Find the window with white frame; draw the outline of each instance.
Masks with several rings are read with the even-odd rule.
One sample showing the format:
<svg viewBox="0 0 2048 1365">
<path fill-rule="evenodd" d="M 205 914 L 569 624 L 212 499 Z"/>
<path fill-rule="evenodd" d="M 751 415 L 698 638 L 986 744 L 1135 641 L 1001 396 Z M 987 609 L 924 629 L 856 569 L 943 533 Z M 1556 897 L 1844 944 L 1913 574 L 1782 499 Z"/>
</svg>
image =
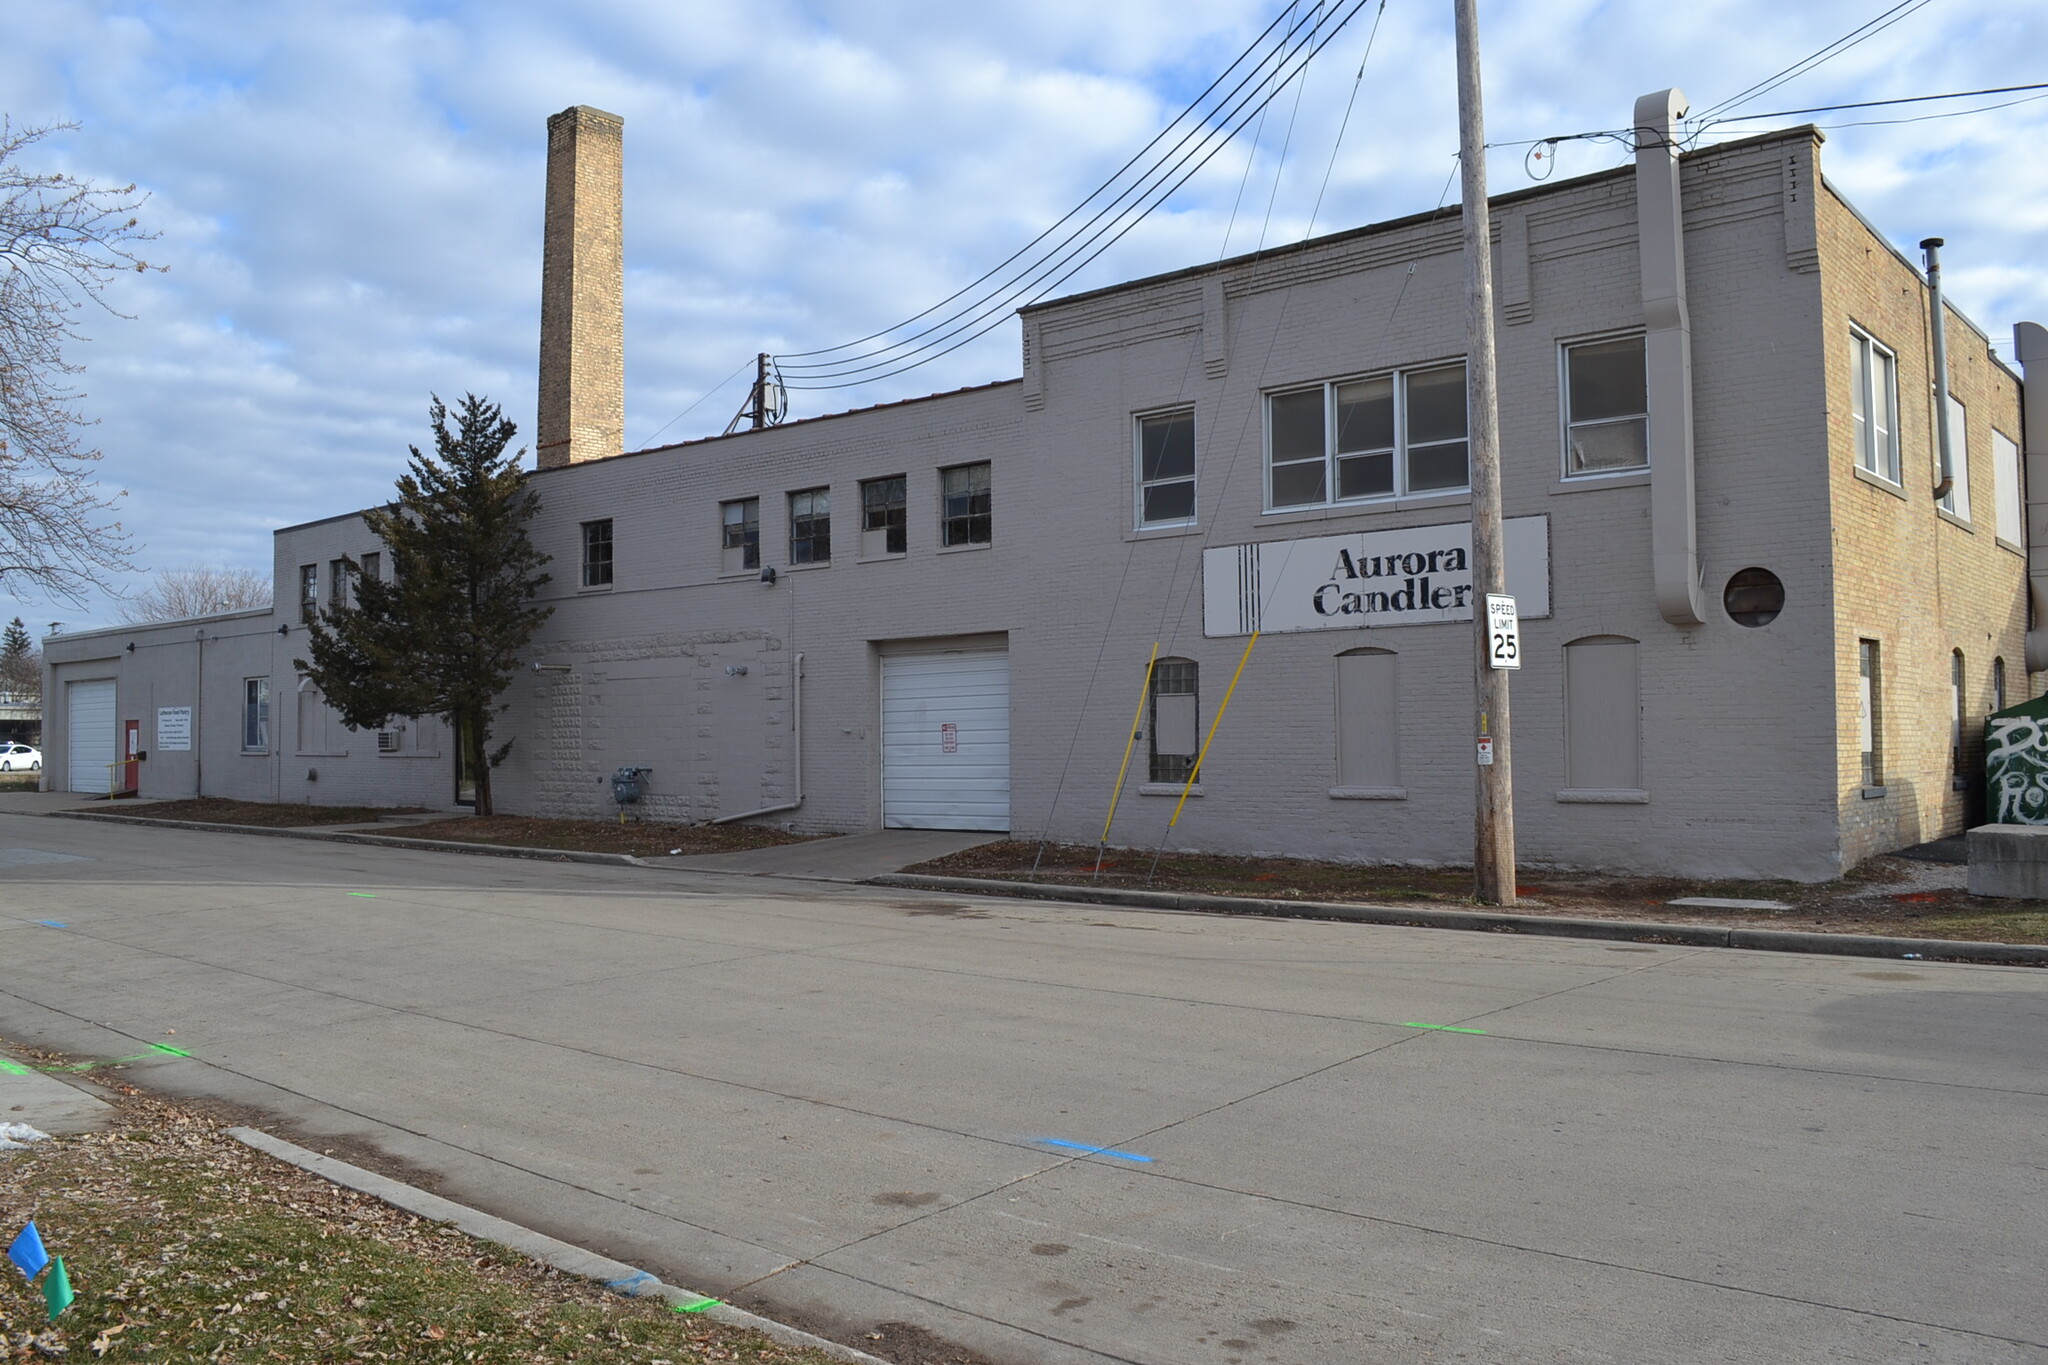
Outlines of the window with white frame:
<svg viewBox="0 0 2048 1365">
<path fill-rule="evenodd" d="M 1407 494 L 1464 491 L 1469 485 L 1465 364 L 1460 363 L 1403 371 L 1270 395 L 1267 402 L 1268 508 L 1278 510 Z"/>
<path fill-rule="evenodd" d="M 1968 471 L 1967 413 L 1965 406 L 1951 394 L 1947 401 L 1948 432 L 1950 445 L 1950 465 L 1951 487 L 1938 504 L 1942 509 L 1964 520 L 1970 520 L 1970 501 Z"/>
<path fill-rule="evenodd" d="M 1137 424 L 1137 460 L 1138 522 L 1140 526 L 1172 526 L 1193 524 L 1196 513 L 1195 417 L 1192 408 L 1179 411 L 1140 417 Z"/>
<path fill-rule="evenodd" d="M 1563 355 L 1565 427 L 1564 474 L 1566 478 L 1606 474 L 1648 467 L 1645 339 L 1641 335 L 1565 346 Z"/>
<path fill-rule="evenodd" d="M 244 752 L 267 752 L 269 744 L 270 707 L 268 677 L 245 678 L 243 731 L 242 748 Z"/>
<path fill-rule="evenodd" d="M 1851 406 L 1857 467 L 1894 485 L 1901 483 L 1897 412 L 1896 359 L 1892 352 L 1862 331 L 1851 329 Z"/>
</svg>

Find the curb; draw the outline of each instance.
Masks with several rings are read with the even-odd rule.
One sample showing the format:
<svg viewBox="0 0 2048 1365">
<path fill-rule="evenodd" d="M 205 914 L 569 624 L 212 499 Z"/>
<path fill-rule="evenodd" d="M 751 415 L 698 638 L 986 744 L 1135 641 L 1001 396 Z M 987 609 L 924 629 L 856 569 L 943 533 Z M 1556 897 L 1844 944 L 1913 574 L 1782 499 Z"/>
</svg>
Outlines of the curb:
<svg viewBox="0 0 2048 1365">
<path fill-rule="evenodd" d="M 595 1281 L 628 1298 L 660 1297 L 674 1307 L 702 1303 L 709 1297 L 670 1285 L 644 1271 L 342 1161 L 316 1153 L 254 1128 L 232 1127 L 226 1131 L 239 1142 L 338 1185 L 363 1193 L 422 1218 L 452 1225 L 471 1236 L 505 1246 L 560 1271 Z M 720 1302 L 696 1314 L 729 1327 L 754 1331 L 785 1345 L 816 1350 L 857 1365 L 890 1365 L 880 1358 Z"/>
<path fill-rule="evenodd" d="M 866 885 L 1165 910 L 1341 921 L 1397 926 L 1819 954 L 1898 959 L 1910 957 L 1979 964 L 2048 966 L 2048 945 L 2029 945 L 1593 919 L 1329 902 L 1258 900 L 1189 893 L 1138 891 L 897 873 L 868 878 Z"/>
<path fill-rule="evenodd" d="M 495 856 L 638 867 L 650 866 L 635 855 L 473 843 L 445 840 L 412 839 L 399 836 L 337 832 L 318 832 L 287 827 L 250 826 L 170 819 L 101 811 L 61 810 L 42 813 L 46 817 L 73 818 L 99 822 L 120 823 L 180 829 L 212 831 L 426 850 L 448 851 Z"/>
</svg>

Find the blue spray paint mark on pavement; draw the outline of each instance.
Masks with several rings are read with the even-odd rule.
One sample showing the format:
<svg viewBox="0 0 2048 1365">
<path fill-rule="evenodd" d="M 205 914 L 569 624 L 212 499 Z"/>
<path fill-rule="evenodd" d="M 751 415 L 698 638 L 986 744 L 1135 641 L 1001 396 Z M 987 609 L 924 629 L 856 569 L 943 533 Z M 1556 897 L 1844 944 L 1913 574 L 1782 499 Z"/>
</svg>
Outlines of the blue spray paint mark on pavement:
<svg viewBox="0 0 2048 1365">
<path fill-rule="evenodd" d="M 45 919 L 36 922 L 42 925 L 54 928 L 68 928 L 67 923 Z"/>
<path fill-rule="evenodd" d="M 1148 1164 L 1154 1161 L 1151 1157 L 1106 1147 L 1047 1137 L 1034 1139 L 1041 1144 L 1089 1155 L 1101 1155 L 1119 1159 Z"/>
</svg>

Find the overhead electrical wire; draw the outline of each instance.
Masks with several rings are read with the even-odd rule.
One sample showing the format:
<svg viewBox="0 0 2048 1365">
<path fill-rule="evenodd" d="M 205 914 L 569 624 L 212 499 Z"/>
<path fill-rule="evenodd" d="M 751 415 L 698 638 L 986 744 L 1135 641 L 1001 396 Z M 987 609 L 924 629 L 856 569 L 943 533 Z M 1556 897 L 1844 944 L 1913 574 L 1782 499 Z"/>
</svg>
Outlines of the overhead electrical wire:
<svg viewBox="0 0 2048 1365">
<path fill-rule="evenodd" d="M 1249 76 L 1231 93 L 1236 102 L 1222 113 L 1221 125 L 1190 132 L 1102 209 L 998 287 L 944 319 L 889 345 L 797 374 L 790 387 L 812 389 L 854 387 L 903 373 L 960 348 L 1005 322 L 1017 306 L 1044 297 L 1106 250 L 1180 187 L 1268 105 L 1342 25 L 1319 3 L 1312 23 L 1289 30 L 1288 44 L 1260 62 L 1260 69 L 1271 61 L 1275 68 L 1253 84 Z M 1353 14 L 1367 0 L 1355 0 Z"/>
<path fill-rule="evenodd" d="M 1877 15 L 1862 25 L 1771 76 L 1694 115 L 1694 121 L 1708 121 L 1777 88 L 1831 60 L 1929 5 L 1932 0 L 1905 0 Z"/>
<path fill-rule="evenodd" d="M 1147 147 L 1156 147 L 1192 114 L 1200 121 L 1087 219 L 967 305 L 897 341 L 835 360 L 801 364 L 780 356 L 791 389 L 847 388 L 900 374 L 964 346 L 1006 320 L 1017 305 L 1042 298 L 1096 258 L 1179 189 L 1271 102 L 1370 0 L 1341 0 L 1334 5 L 1318 2 L 1224 95 L 1217 109 L 1201 112 L 1216 82 Z M 1135 158 L 1116 177 L 1004 264 L 1014 265 L 1117 184 L 1139 159 Z M 1280 24 L 1277 19 L 1225 73 L 1243 66 Z M 986 283 L 1004 269 L 999 267 L 976 283 Z M 974 290 L 972 286 L 952 296 L 954 301 Z M 907 324 L 868 337 L 873 341 Z M 910 322 L 932 315 L 929 308 Z"/>
</svg>

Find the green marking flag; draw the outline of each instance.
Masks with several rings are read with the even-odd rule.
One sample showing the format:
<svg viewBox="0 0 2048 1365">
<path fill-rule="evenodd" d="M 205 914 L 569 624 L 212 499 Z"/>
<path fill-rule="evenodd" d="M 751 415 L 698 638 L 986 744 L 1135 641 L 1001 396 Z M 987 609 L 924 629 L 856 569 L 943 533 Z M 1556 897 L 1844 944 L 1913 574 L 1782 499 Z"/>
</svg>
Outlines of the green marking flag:
<svg viewBox="0 0 2048 1365">
<path fill-rule="evenodd" d="M 705 1297 L 690 1302 L 672 1305 L 673 1311 L 684 1313 L 701 1313 L 718 1306 L 722 1306 L 722 1301 L 713 1298 Z"/>
<path fill-rule="evenodd" d="M 63 1259 L 60 1255 L 54 1260 L 49 1274 L 44 1282 L 43 1291 L 48 1310 L 48 1318 L 54 1321 L 74 1300 L 75 1296 L 70 1283 Z"/>
<path fill-rule="evenodd" d="M 1444 1031 L 1485 1036 L 1486 1031 L 1481 1029 L 1429 1024 L 1412 1021 L 1403 1021 L 1400 1026 L 1433 1031 Z"/>
</svg>

